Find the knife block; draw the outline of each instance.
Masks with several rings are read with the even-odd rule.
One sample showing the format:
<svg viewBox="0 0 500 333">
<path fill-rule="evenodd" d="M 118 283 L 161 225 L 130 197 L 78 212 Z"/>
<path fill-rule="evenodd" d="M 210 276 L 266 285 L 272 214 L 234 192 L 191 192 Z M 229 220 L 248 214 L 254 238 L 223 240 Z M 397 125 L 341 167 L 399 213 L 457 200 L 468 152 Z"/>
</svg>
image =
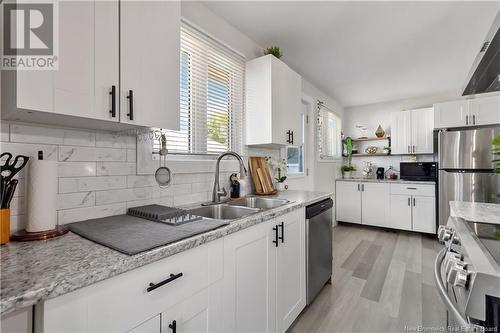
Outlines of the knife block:
<svg viewBox="0 0 500 333">
<path fill-rule="evenodd" d="M 10 209 L 6 208 L 7 209 L 0 209 L 0 244 L 2 245 L 8 243 L 10 239 Z"/>
</svg>

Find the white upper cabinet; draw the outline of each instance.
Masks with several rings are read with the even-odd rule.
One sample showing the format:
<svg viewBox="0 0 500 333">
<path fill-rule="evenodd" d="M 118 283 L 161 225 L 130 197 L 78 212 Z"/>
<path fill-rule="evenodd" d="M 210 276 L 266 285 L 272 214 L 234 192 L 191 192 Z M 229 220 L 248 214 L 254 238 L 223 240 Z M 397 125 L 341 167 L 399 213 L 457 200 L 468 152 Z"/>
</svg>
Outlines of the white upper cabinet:
<svg viewBox="0 0 500 333">
<path fill-rule="evenodd" d="M 59 15 L 59 45 L 58 70 L 18 70 L 17 75 L 17 108 L 48 112 L 54 114 L 66 115 L 118 122 L 118 108 L 115 103 L 115 117 L 111 112 L 114 100 L 110 94 L 114 86 L 117 94 L 119 79 L 118 48 L 118 1 L 60 1 L 58 5 Z"/>
<path fill-rule="evenodd" d="M 121 10 L 120 34 L 121 44 L 121 78 L 120 101 L 121 108 L 120 121 L 126 123 L 142 126 L 179 130 L 180 122 L 180 84 L 179 80 L 180 62 L 180 1 L 121 1 Z"/>
<path fill-rule="evenodd" d="M 479 98 L 470 100 L 469 103 L 470 116 L 472 119 L 473 125 L 479 125 L 500 124 L 500 94 L 494 96 Z"/>
<path fill-rule="evenodd" d="M 425 108 L 419 109 L 391 112 L 391 154 L 433 154 L 433 148 L 434 111 L 433 108 Z"/>
<path fill-rule="evenodd" d="M 433 135 L 434 125 L 434 112 L 433 108 L 426 108 L 424 109 L 410 110 L 411 116 L 411 145 L 412 153 L 419 154 L 433 154 L 433 145 L 434 139 Z"/>
<path fill-rule="evenodd" d="M 434 104 L 435 112 L 435 128 L 444 128 L 461 127 L 483 125 L 500 124 L 500 94 L 484 97 L 477 97 L 473 99 L 461 100 Z"/>
<path fill-rule="evenodd" d="M 299 145 L 301 141 L 301 77 L 280 60 L 270 54 L 250 61 L 246 63 L 246 107 L 247 145 Z"/>
<path fill-rule="evenodd" d="M 132 126 L 157 127 L 179 130 L 179 99 L 180 1 L 111 1 L 59 1 L 58 70 L 20 70 L 14 73 L 16 89 L 8 97 L 11 101 L 1 115 L 6 119 L 100 129 L 119 129 Z M 131 90 L 133 98 L 126 98 Z"/>
</svg>

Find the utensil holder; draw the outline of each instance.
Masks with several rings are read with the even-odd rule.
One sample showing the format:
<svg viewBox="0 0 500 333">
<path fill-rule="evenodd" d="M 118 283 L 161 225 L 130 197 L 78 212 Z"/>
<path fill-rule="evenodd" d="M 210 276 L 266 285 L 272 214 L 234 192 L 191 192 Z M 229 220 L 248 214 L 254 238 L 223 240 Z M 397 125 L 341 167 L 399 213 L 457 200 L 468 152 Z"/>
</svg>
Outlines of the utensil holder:
<svg viewBox="0 0 500 333">
<path fill-rule="evenodd" d="M 10 209 L 6 208 L 8 209 L 0 209 L 0 244 L 2 245 L 8 243 L 10 239 Z"/>
</svg>

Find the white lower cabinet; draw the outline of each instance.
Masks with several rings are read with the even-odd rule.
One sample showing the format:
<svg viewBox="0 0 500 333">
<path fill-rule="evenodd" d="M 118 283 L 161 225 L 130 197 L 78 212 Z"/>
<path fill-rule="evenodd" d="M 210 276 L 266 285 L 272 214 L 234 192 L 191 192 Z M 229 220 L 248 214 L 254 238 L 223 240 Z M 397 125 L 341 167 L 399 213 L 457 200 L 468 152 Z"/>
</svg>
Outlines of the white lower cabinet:
<svg viewBox="0 0 500 333">
<path fill-rule="evenodd" d="M 305 274 L 305 231 L 304 209 L 283 215 L 277 218 L 227 237 L 225 244 L 224 275 L 225 297 L 224 305 L 226 316 L 225 332 L 285 332 L 300 313 L 305 306 L 306 301 Z"/>
<path fill-rule="evenodd" d="M 370 182 L 336 181 L 336 220 L 338 221 L 385 227 L 404 230 L 409 230 L 426 233 L 436 233 L 436 218 L 435 185 L 428 184 L 400 183 L 391 184 L 387 182 Z"/>
<path fill-rule="evenodd" d="M 149 333 L 172 332 L 186 333 L 217 332 L 285 332 L 301 312 L 306 303 L 305 269 L 305 209 L 300 209 L 200 246 L 116 276 L 42 303 L 36 306 L 35 332 L 118 332 Z"/>
</svg>

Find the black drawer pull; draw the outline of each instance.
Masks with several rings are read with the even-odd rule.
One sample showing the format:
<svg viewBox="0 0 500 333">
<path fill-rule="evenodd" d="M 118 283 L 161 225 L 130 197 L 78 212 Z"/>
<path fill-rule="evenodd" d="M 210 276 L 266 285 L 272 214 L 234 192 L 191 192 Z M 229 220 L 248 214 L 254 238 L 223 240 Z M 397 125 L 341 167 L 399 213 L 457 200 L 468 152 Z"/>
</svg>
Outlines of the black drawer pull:
<svg viewBox="0 0 500 333">
<path fill-rule="evenodd" d="M 291 131 L 291 143 L 293 146 L 294 142 L 294 131 Z"/>
<path fill-rule="evenodd" d="M 112 118 L 116 117 L 116 86 L 114 85 L 111 86 L 111 90 L 109 93 L 111 97 L 111 110 L 109 111 L 111 115 Z"/>
<path fill-rule="evenodd" d="M 183 276 L 183 272 L 176 274 L 170 274 L 170 277 L 156 284 L 152 283 L 150 283 L 148 289 L 147 287 L 147 292 L 150 292 L 158 288 Z"/>
<path fill-rule="evenodd" d="M 281 236 L 277 238 L 282 241 L 280 242 L 283 243 L 284 243 L 284 222 L 282 222 L 277 226 L 281 228 Z"/>
<path fill-rule="evenodd" d="M 133 121 L 133 90 L 129 90 L 129 95 L 128 93 L 127 98 L 129 101 L 129 113 L 127 115 L 131 121 L 132 119 Z"/>
<path fill-rule="evenodd" d="M 168 326 L 172 331 L 172 333 L 176 333 L 176 320 L 173 320 L 171 324 L 168 325 Z"/>
<path fill-rule="evenodd" d="M 278 238 L 279 240 L 278 231 L 278 227 L 277 225 L 271 229 L 275 232 L 275 239 L 272 241 L 275 245 L 275 247 L 278 247 Z"/>
<path fill-rule="evenodd" d="M 408 190 L 417 190 L 417 188 L 411 187 L 407 187 Z"/>
</svg>

